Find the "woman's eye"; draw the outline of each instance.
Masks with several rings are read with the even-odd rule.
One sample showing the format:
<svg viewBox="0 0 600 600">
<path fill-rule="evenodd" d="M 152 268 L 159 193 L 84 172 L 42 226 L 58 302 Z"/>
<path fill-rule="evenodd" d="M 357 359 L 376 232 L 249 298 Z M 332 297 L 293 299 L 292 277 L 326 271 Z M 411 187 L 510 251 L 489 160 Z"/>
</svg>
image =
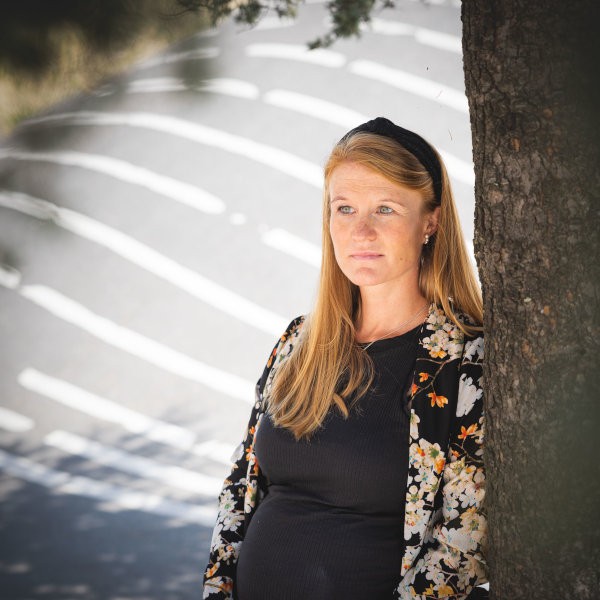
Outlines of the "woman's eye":
<svg viewBox="0 0 600 600">
<path fill-rule="evenodd" d="M 341 205 L 343 206 L 338 207 L 338 212 L 342 213 L 343 214 L 352 214 L 353 210 L 352 207 L 345 205 Z"/>
<path fill-rule="evenodd" d="M 394 211 L 391 207 L 387 206 L 382 206 L 378 209 L 381 214 L 392 214 Z"/>
</svg>

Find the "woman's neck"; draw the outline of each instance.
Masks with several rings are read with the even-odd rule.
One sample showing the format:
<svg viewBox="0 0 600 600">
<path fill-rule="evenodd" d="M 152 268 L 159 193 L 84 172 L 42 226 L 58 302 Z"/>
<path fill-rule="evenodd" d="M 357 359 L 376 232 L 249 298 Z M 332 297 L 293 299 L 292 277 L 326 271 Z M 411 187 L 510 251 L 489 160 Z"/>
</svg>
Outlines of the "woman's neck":
<svg viewBox="0 0 600 600">
<path fill-rule="evenodd" d="M 361 313 L 356 324 L 356 337 L 358 342 L 367 342 L 386 337 L 392 334 L 399 335 L 414 328 L 425 319 L 429 304 L 418 288 L 410 289 L 385 289 L 385 286 L 368 286 L 360 289 L 361 299 Z"/>
</svg>

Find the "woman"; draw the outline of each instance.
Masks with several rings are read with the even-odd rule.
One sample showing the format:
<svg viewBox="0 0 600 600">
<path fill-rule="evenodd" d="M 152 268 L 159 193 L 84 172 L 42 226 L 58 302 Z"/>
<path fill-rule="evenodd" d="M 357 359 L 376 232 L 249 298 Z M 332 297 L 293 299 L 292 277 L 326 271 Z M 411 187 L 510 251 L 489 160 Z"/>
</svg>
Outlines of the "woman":
<svg viewBox="0 0 600 600">
<path fill-rule="evenodd" d="M 319 292 L 313 312 L 292 322 L 275 347 L 259 382 L 248 430 L 223 489 L 204 586 L 204 599 L 272 600 L 354 600 L 432 598 L 466 599 L 475 586 L 486 581 L 482 544 L 485 536 L 481 366 L 483 350 L 481 296 L 465 248 L 446 172 L 437 153 L 423 138 L 380 117 L 353 129 L 338 142 L 326 164 L 323 215 L 323 253 Z"/>
</svg>

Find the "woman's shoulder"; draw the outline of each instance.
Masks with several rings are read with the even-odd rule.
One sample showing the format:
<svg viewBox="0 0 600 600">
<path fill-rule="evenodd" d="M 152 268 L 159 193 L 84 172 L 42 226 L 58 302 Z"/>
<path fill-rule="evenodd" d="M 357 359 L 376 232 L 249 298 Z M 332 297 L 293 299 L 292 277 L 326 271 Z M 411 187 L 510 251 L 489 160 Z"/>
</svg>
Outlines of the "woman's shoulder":
<svg viewBox="0 0 600 600">
<path fill-rule="evenodd" d="M 481 324 L 478 320 L 459 308 L 451 307 L 451 314 L 446 314 L 443 308 L 437 304 L 433 304 L 429 316 L 428 321 L 438 327 L 447 330 L 455 329 L 460 336 L 465 342 L 483 337 L 483 329 Z"/>
<path fill-rule="evenodd" d="M 266 388 L 269 381 L 271 381 L 277 366 L 290 355 L 296 345 L 306 319 L 306 315 L 300 315 L 292 320 L 281 335 L 275 344 L 267 361 L 261 377 L 258 382 L 258 391 L 262 394 Z"/>
<path fill-rule="evenodd" d="M 440 305 L 432 304 L 422 335 L 421 344 L 431 357 L 441 360 L 460 360 L 474 353 L 478 356 L 483 353 L 483 332 L 476 321 L 464 312 L 453 310 L 451 314 L 447 314 Z"/>
<path fill-rule="evenodd" d="M 307 315 L 299 315 L 292 320 L 286 329 L 286 333 L 292 333 L 296 331 L 296 330 L 300 330 L 307 319 Z"/>
<path fill-rule="evenodd" d="M 463 341 L 462 364 L 481 365 L 483 360 L 484 346 L 484 336 L 482 326 L 474 319 L 465 313 L 457 313 L 457 318 L 462 325 L 468 327 L 467 331 L 463 331 Z"/>
<path fill-rule="evenodd" d="M 305 323 L 307 319 L 307 315 L 300 315 L 293 319 L 286 328 L 282 334 L 276 346 L 276 348 L 282 349 L 287 343 L 298 338 L 304 327 Z"/>
<path fill-rule="evenodd" d="M 306 315 L 300 315 L 292 320 L 281 335 L 275 344 L 267 363 L 267 368 L 270 369 L 273 364 L 280 357 L 284 354 L 289 354 L 295 343 L 299 337 L 306 319 Z"/>
</svg>

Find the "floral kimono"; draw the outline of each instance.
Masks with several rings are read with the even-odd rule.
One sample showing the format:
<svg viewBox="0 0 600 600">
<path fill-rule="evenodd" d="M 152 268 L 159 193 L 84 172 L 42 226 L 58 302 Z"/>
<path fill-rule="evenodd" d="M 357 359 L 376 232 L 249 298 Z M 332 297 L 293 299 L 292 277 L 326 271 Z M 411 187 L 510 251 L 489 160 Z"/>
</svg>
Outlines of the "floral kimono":
<svg viewBox="0 0 600 600">
<path fill-rule="evenodd" d="M 404 533 L 406 545 L 393 598 L 397 600 L 436 598 L 465 599 L 473 587 L 487 581 L 485 561 L 482 548 L 485 541 L 486 521 L 483 505 L 485 482 L 483 459 L 483 417 L 482 381 L 483 337 L 466 337 L 436 304 L 432 306 L 420 333 L 410 396 L 409 470 L 407 483 Z M 210 561 L 204 577 L 204 600 L 232 599 L 237 560 L 248 524 L 266 491 L 265 482 L 253 450 L 256 432 L 264 416 L 275 372 L 291 353 L 300 335 L 303 319 L 299 317 L 291 323 L 275 347 L 256 387 L 256 400 L 245 439 L 236 451 L 232 470 L 219 496 L 219 511 L 211 545 Z"/>
</svg>

